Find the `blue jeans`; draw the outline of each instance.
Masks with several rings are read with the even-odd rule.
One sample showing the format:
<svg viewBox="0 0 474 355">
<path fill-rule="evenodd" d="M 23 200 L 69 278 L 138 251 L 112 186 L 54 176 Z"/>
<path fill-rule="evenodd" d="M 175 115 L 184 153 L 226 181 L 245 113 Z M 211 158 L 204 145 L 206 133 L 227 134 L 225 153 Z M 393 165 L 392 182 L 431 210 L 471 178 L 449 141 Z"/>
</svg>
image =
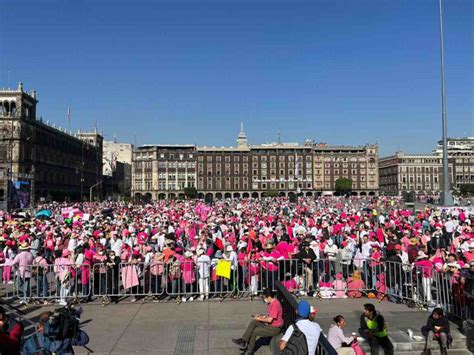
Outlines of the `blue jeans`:
<svg viewBox="0 0 474 355">
<path fill-rule="evenodd" d="M 49 290 L 48 285 L 48 281 L 46 275 L 39 275 L 38 274 L 37 279 L 38 297 L 43 297 L 43 298 L 47 297 Z"/>
<path fill-rule="evenodd" d="M 24 278 L 20 276 L 20 277 L 17 278 L 17 287 L 20 293 L 21 293 L 21 297 L 22 301 L 26 303 L 28 297 L 30 297 L 30 278 L 28 277 L 24 277 Z"/>
</svg>

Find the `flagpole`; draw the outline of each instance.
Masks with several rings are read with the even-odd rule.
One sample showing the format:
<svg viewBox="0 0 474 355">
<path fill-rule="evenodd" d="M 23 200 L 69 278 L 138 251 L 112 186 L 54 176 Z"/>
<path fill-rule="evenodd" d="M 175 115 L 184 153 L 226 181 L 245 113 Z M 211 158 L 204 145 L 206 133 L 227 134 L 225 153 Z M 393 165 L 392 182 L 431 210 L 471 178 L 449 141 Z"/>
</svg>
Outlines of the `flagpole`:
<svg viewBox="0 0 474 355">
<path fill-rule="evenodd" d="M 70 120 L 71 122 L 70 117 L 71 115 L 70 106 L 68 106 L 67 116 L 68 120 L 68 131 L 71 132 L 71 129 L 70 122 L 71 124 Z"/>
</svg>

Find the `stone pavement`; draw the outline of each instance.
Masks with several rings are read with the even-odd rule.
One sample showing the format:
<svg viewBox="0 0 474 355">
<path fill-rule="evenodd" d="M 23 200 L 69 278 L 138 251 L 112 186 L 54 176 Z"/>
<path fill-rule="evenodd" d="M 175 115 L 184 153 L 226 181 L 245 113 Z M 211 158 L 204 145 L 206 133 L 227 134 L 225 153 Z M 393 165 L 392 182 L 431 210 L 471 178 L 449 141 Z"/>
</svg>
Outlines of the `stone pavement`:
<svg viewBox="0 0 474 355">
<path fill-rule="evenodd" d="M 221 303 L 216 301 L 184 303 L 179 305 L 167 302 L 159 303 L 131 303 L 125 300 L 117 305 L 112 304 L 105 307 L 94 303 L 85 305 L 82 317 L 83 329 L 90 335 L 90 348 L 97 354 L 153 354 L 162 355 L 169 354 L 190 355 L 213 354 L 217 355 L 238 354 L 238 349 L 230 340 L 241 336 L 252 314 L 266 312 L 266 305 L 258 299 L 252 302 L 245 300 L 227 300 Z M 403 354 L 420 354 L 422 345 L 411 342 L 405 332 L 410 328 L 416 334 L 420 334 L 419 329 L 426 321 L 428 314 L 417 309 L 410 309 L 403 305 L 375 301 L 375 305 L 387 319 L 390 335 L 395 342 L 400 344 L 396 353 L 406 350 Z M 370 300 L 365 299 L 351 300 L 326 300 L 308 299 L 318 310 L 317 320 L 326 334 L 335 314 L 343 314 L 348 322 L 346 333 L 358 330 L 362 305 Z M 35 308 L 29 309 L 27 318 L 33 319 L 41 312 L 52 307 Z M 457 349 L 466 349 L 462 337 L 455 329 Z M 269 346 L 261 346 L 256 354 L 270 354 Z M 77 354 L 87 354 L 86 349 L 76 348 Z M 455 352 L 451 354 L 469 354 L 469 352 Z"/>
</svg>

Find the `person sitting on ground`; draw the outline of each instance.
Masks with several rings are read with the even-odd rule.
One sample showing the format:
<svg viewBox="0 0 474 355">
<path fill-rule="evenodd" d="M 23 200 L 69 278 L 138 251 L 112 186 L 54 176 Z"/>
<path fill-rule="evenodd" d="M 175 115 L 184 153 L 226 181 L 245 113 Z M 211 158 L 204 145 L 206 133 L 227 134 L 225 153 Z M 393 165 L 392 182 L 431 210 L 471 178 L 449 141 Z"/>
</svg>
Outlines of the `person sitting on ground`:
<svg viewBox="0 0 474 355">
<path fill-rule="evenodd" d="M 378 355 L 380 346 L 383 348 L 385 355 L 394 355 L 394 348 L 388 336 L 387 326 L 384 317 L 378 312 L 376 310 L 373 304 L 368 303 L 364 305 L 364 310 L 360 320 L 360 333 L 368 342 L 371 348 L 371 355 Z"/>
<path fill-rule="evenodd" d="M 48 347 L 49 349 L 50 342 L 48 338 L 44 334 L 44 328 L 45 324 L 49 319 L 52 313 L 48 311 L 40 314 L 39 321 L 36 325 L 36 332 L 29 337 L 26 341 L 23 347 L 23 355 L 44 354 L 49 352 Z"/>
<path fill-rule="evenodd" d="M 318 323 L 314 322 L 309 319 L 311 315 L 311 306 L 305 299 L 299 302 L 297 310 L 298 318 L 295 324 L 298 329 L 303 333 L 306 339 L 306 345 L 308 350 L 307 354 L 315 354 L 317 346 L 321 332 L 321 328 Z M 290 325 L 281 339 L 278 344 L 281 351 L 285 349 L 294 331 L 294 325 Z"/>
<path fill-rule="evenodd" d="M 255 348 L 255 344 L 257 337 L 272 337 L 279 334 L 284 323 L 282 315 L 282 306 L 275 296 L 273 291 L 269 289 L 265 289 L 262 293 L 261 297 L 267 305 L 267 315 L 252 315 L 254 319 L 250 322 L 241 338 L 232 340 L 235 344 L 239 345 L 241 351 L 246 351 L 246 355 L 254 354 Z"/>
<path fill-rule="evenodd" d="M 421 330 L 422 334 L 426 337 L 426 341 L 425 350 L 431 350 L 434 339 L 439 340 L 440 344 L 441 355 L 447 354 L 448 337 L 450 333 L 450 327 L 448 317 L 446 316 L 441 308 L 435 308 L 432 313 L 428 318 L 427 323 Z"/>
<path fill-rule="evenodd" d="M 328 340 L 329 342 L 337 352 L 338 354 L 345 355 L 351 355 L 356 354 L 354 350 L 351 345 L 356 341 L 356 336 L 346 337 L 343 332 L 343 330 L 347 323 L 342 315 L 338 315 L 333 318 L 334 324 L 331 325 L 328 334 Z"/>
</svg>

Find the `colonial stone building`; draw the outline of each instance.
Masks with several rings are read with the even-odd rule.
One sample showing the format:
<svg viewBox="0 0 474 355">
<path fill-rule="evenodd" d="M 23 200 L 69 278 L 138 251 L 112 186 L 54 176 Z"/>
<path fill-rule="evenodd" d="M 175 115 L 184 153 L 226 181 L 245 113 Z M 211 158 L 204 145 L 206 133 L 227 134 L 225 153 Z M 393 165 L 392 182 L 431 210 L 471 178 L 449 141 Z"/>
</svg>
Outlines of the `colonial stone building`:
<svg viewBox="0 0 474 355">
<path fill-rule="evenodd" d="M 394 195 L 406 195 L 410 193 L 425 195 L 435 195 L 439 194 L 443 186 L 442 149 L 442 143 L 440 140 L 437 147 L 432 154 L 406 154 L 401 152 L 397 152 L 392 156 L 381 158 L 379 168 L 380 190 L 381 192 Z M 460 185 L 474 183 L 474 138 L 469 137 L 465 138 L 448 138 L 448 163 L 451 189 L 459 189 Z"/>
<path fill-rule="evenodd" d="M 37 117 L 36 108 L 38 102 L 35 90 L 29 93 L 25 91 L 21 82 L 16 90 L 6 89 L 0 90 L 0 171 L 4 171 L 0 178 L 0 185 L 3 193 L 2 202 L 8 202 L 9 207 L 27 207 L 31 201 L 46 198 L 61 200 L 65 198 L 78 199 L 82 195 L 88 195 L 89 187 L 98 182 L 102 176 L 102 136 L 96 132 L 87 132 L 76 135 L 48 123 Z"/>
<path fill-rule="evenodd" d="M 378 148 L 377 144 L 358 147 L 337 147 L 309 142 L 303 145 L 295 143 L 276 143 L 256 145 L 249 145 L 242 126 L 236 142 L 236 147 L 199 147 L 192 145 L 149 145 L 134 149 L 132 173 L 133 177 L 132 194 L 137 198 L 148 200 L 167 198 L 184 198 L 184 187 L 195 187 L 200 198 L 234 198 L 263 197 L 270 194 L 285 196 L 296 194 L 309 196 L 334 193 L 336 180 L 343 177 L 353 179 L 353 194 L 372 195 L 378 191 Z"/>
</svg>

